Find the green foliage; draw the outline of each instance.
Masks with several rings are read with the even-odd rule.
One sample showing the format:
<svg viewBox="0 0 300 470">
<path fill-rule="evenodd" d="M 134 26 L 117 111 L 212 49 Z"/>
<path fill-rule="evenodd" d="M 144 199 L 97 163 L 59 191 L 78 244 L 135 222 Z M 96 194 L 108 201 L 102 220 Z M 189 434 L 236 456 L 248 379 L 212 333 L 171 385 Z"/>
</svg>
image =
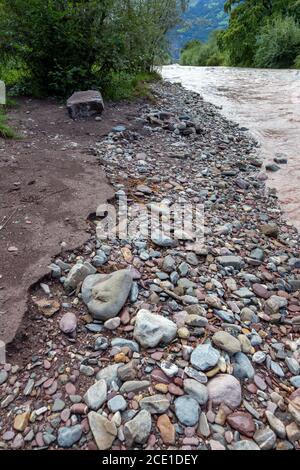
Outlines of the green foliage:
<svg viewBox="0 0 300 470">
<path fill-rule="evenodd" d="M 218 41 L 220 49 L 228 55 L 230 65 L 239 66 L 286 67 L 292 67 L 297 56 L 300 52 L 298 42 L 298 28 L 300 20 L 300 0 L 228 0 L 225 5 L 225 10 L 230 13 L 230 17 L 229 28 L 220 35 Z"/>
<path fill-rule="evenodd" d="M 300 51 L 300 28 L 298 23 L 291 17 L 278 17 L 269 21 L 262 29 L 260 34 L 257 39 L 257 47 L 254 58 L 254 64 L 256 67 L 273 68 L 287 68 L 294 64 L 297 56 Z"/>
<path fill-rule="evenodd" d="M 218 45 L 218 37 L 221 32 L 215 31 L 210 37 L 207 43 L 202 42 L 197 40 L 193 40 L 185 45 L 181 52 L 180 61 L 180 65 L 201 66 L 215 66 L 224 65 L 225 61 L 225 57 L 221 52 Z"/>
<path fill-rule="evenodd" d="M 129 100 L 133 98 L 146 97 L 152 100 L 152 96 L 148 84 L 156 80 L 160 80 L 161 76 L 154 72 L 147 72 L 135 74 L 132 74 L 124 72 L 113 72 L 108 78 L 107 83 L 105 87 L 106 93 L 106 97 L 111 100 L 115 101 L 122 100 Z"/>
<path fill-rule="evenodd" d="M 154 64 L 158 63 L 165 54 L 167 45 L 166 33 L 179 22 L 180 15 L 186 6 L 186 0 L 4 0 L 0 0 L 0 63 L 8 65 L 15 61 L 16 67 L 9 80 L 17 83 L 19 92 L 42 95 L 51 94 L 65 96 L 79 88 L 100 87 L 103 91 L 110 83 L 110 78 L 122 73 L 128 76 L 143 72 L 149 72 Z"/>
<path fill-rule="evenodd" d="M 294 68 L 299 69 L 300 69 L 300 53 L 296 58 L 294 62 Z"/>
<path fill-rule="evenodd" d="M 15 133 L 7 123 L 7 118 L 6 118 L 4 106 L 1 105 L 0 108 L 0 138 L 9 139 L 17 138 Z"/>
</svg>

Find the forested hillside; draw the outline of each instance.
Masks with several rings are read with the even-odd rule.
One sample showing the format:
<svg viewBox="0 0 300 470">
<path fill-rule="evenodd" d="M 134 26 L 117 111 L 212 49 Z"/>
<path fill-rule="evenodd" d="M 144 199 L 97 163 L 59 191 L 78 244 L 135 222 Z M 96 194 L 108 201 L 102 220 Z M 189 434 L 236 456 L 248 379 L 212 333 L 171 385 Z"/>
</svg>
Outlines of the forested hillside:
<svg viewBox="0 0 300 470">
<path fill-rule="evenodd" d="M 244 67 L 273 68 L 283 68 L 300 67 L 300 0 L 275 0 L 271 1 L 261 0 L 227 0 L 224 6 L 225 11 L 229 16 L 229 23 L 227 28 L 220 28 L 212 34 L 207 42 L 203 42 L 200 34 L 184 45 L 181 55 L 180 62 L 184 65 L 226 65 Z"/>
<path fill-rule="evenodd" d="M 182 48 L 189 40 L 197 39 L 206 42 L 211 32 L 217 29 L 226 29 L 228 22 L 228 16 L 224 10 L 224 6 L 225 0 L 190 0 L 189 7 L 183 16 L 184 23 L 177 27 L 172 31 L 171 38 L 171 48 L 173 57 L 178 58 Z"/>
</svg>

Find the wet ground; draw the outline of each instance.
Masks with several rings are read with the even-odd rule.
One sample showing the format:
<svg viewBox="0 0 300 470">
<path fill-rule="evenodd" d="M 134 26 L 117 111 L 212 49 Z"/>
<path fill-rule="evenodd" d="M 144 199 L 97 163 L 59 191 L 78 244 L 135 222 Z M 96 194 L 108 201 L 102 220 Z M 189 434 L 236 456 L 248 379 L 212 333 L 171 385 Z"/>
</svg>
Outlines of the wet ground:
<svg viewBox="0 0 300 470">
<path fill-rule="evenodd" d="M 222 108 L 222 113 L 229 118 L 248 128 L 261 144 L 261 152 L 266 162 L 272 161 L 276 153 L 284 153 L 288 159 L 288 165 L 283 166 L 279 172 L 269 174 L 268 187 L 276 188 L 280 202 L 289 221 L 300 229 L 300 119 L 300 71 L 294 70 L 270 70 L 217 67 L 182 67 L 178 65 L 163 67 L 162 72 L 164 78 L 172 82 L 181 82 L 185 88 L 199 93 L 208 101 Z"/>
</svg>

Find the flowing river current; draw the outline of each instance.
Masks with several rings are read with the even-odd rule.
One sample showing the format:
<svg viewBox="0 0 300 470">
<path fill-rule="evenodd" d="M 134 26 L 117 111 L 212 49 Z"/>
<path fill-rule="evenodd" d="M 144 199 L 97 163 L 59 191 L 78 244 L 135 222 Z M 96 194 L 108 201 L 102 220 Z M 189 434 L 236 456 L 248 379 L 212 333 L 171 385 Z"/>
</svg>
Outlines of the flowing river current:
<svg viewBox="0 0 300 470">
<path fill-rule="evenodd" d="M 296 226 L 300 232 L 300 70 L 282 70 L 248 69 L 220 67 L 184 67 L 176 65 L 162 67 L 162 75 L 165 80 L 172 82 L 180 82 L 185 88 L 201 94 L 205 100 L 210 102 L 217 106 L 222 107 L 221 112 L 228 118 L 247 128 L 261 144 L 261 153 L 265 163 L 271 163 L 277 153 L 285 154 L 288 160 L 288 165 L 280 165 L 282 169 L 274 173 L 268 172 L 268 187 L 276 188 L 279 200 L 289 222 Z"/>
</svg>

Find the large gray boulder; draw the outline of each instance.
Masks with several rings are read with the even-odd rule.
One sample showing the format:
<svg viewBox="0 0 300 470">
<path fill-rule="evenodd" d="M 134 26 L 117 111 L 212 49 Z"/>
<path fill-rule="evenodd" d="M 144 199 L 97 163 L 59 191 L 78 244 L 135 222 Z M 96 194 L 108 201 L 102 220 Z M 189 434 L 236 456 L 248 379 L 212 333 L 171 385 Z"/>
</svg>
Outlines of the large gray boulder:
<svg viewBox="0 0 300 470">
<path fill-rule="evenodd" d="M 67 103 L 67 107 L 70 117 L 73 119 L 90 117 L 102 113 L 104 109 L 104 103 L 100 91 L 89 90 L 87 91 L 82 91 L 76 92 L 68 99 Z"/>
<path fill-rule="evenodd" d="M 175 337 L 177 333 L 177 327 L 175 323 L 168 319 L 160 315 L 153 314 L 149 311 L 143 309 L 138 312 L 134 332 L 134 337 L 139 343 L 142 347 L 147 348 L 151 348 L 155 347 L 160 343 L 167 344 L 171 342 Z"/>
<path fill-rule="evenodd" d="M 132 275 L 129 270 L 121 270 L 110 274 L 97 274 L 89 276 L 84 280 L 82 287 L 82 298 L 88 309 L 94 319 L 104 321 L 117 316 L 124 305 L 131 290 L 133 280 Z"/>
</svg>

